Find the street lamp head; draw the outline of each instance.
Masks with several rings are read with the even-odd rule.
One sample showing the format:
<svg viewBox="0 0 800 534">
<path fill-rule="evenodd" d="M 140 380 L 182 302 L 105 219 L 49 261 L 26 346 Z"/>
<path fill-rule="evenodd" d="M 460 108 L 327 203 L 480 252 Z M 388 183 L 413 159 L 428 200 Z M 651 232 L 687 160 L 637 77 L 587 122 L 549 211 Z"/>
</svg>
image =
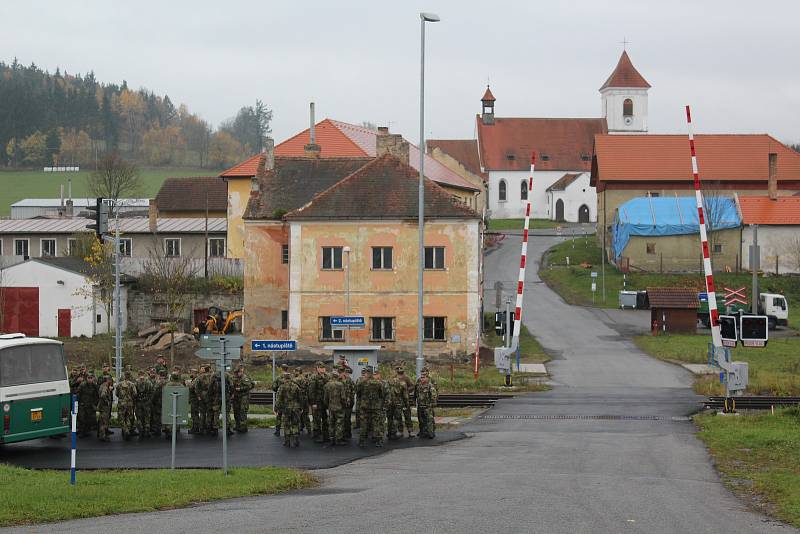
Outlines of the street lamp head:
<svg viewBox="0 0 800 534">
<path fill-rule="evenodd" d="M 438 22 L 442 19 L 436 14 L 432 13 L 421 12 L 420 17 L 423 21 L 428 22 Z"/>
<path fill-rule="evenodd" d="M 343 252 L 348 253 L 350 253 L 351 250 L 349 246 L 345 246 L 344 248 L 343 246 Z"/>
</svg>

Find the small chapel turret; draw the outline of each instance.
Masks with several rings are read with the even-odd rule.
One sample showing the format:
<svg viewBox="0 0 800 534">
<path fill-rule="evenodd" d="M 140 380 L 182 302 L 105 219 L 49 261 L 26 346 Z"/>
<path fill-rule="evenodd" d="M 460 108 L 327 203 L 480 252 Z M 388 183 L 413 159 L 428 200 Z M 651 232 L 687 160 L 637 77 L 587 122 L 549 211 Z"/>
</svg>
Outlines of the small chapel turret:
<svg viewBox="0 0 800 534">
<path fill-rule="evenodd" d="M 626 51 L 623 51 L 616 67 L 609 77 L 599 90 L 602 102 L 602 115 L 606 119 L 609 133 L 647 133 L 648 98 L 648 91 L 651 86 L 637 70 L 633 65 Z"/>
</svg>

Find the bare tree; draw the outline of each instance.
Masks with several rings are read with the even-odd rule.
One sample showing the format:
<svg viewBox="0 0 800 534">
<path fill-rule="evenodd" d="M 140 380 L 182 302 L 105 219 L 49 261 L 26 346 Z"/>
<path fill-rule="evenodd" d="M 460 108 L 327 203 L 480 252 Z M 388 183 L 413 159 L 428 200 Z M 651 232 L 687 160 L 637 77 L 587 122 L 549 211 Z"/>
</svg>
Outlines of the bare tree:
<svg viewBox="0 0 800 534">
<path fill-rule="evenodd" d="M 800 273 L 800 237 L 796 237 L 788 243 L 787 252 L 791 260 L 791 266 L 796 272 Z"/>
<path fill-rule="evenodd" d="M 184 314 L 187 304 L 192 281 L 197 276 L 197 269 L 193 264 L 190 255 L 172 256 L 167 256 L 166 251 L 159 246 L 158 240 L 155 236 L 143 268 L 143 273 L 139 279 L 140 287 L 146 292 L 159 299 L 165 308 L 165 316 L 170 334 L 170 365 L 174 366 L 175 352 L 175 333 Z"/>
<path fill-rule="evenodd" d="M 726 214 L 733 200 L 728 191 L 721 189 L 719 182 L 706 182 L 703 188 L 703 198 L 705 219 L 707 231 L 709 247 L 709 254 L 712 264 L 712 269 L 714 265 L 715 254 L 721 254 L 716 252 L 720 243 L 720 236 L 719 232 L 726 224 L 731 222 L 728 218 Z"/>
<path fill-rule="evenodd" d="M 140 192 L 142 183 L 136 166 L 123 160 L 118 153 L 114 152 L 103 158 L 98 165 L 98 169 L 91 174 L 88 180 L 89 191 L 96 197 L 111 199 L 116 203 L 117 199 L 136 195 Z"/>
</svg>

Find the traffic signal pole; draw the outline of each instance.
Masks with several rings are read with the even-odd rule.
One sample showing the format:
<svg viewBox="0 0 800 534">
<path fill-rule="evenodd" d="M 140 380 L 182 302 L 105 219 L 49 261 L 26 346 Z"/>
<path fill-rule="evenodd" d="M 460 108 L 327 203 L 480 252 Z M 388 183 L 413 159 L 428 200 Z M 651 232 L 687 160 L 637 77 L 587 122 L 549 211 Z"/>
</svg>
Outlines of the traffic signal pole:
<svg viewBox="0 0 800 534">
<path fill-rule="evenodd" d="M 114 291 L 114 307 L 116 311 L 115 342 L 115 368 L 117 380 L 121 378 L 122 362 L 122 318 L 120 282 L 120 239 L 119 216 L 119 200 L 114 200 L 115 220 L 114 255 L 115 284 Z"/>
</svg>

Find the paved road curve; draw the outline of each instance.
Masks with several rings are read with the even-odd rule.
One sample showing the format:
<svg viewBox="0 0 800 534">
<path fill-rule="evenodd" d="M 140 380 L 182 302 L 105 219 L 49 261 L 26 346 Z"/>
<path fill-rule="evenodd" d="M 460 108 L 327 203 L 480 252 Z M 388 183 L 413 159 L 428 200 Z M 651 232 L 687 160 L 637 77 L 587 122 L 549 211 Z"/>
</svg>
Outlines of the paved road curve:
<svg viewBox="0 0 800 534">
<path fill-rule="evenodd" d="M 626 532 L 659 533 L 786 533 L 794 530 L 750 511 L 722 487 L 700 442 L 694 437 L 692 424 L 682 419 L 698 405 L 689 387 L 690 377 L 678 368 L 648 358 L 620 336 L 608 314 L 569 307 L 542 284 L 531 283 L 526 298 L 525 323 L 558 358 L 550 367 L 556 384 L 551 392 L 504 401 L 468 428 L 471 438 L 439 447 L 400 450 L 317 473 L 323 481 L 320 489 L 276 497 L 234 500 L 182 510 L 85 520 L 41 527 L 42 532 L 207 532 L 217 530 L 259 533 L 273 528 L 283 532 L 459 532 L 609 533 Z M 487 269 L 490 288 L 493 280 L 516 281 L 518 238 L 507 238 L 502 247 L 489 255 Z M 531 242 L 530 258 L 537 258 L 556 238 L 541 236 Z M 528 281 L 538 280 L 531 264 Z"/>
</svg>

